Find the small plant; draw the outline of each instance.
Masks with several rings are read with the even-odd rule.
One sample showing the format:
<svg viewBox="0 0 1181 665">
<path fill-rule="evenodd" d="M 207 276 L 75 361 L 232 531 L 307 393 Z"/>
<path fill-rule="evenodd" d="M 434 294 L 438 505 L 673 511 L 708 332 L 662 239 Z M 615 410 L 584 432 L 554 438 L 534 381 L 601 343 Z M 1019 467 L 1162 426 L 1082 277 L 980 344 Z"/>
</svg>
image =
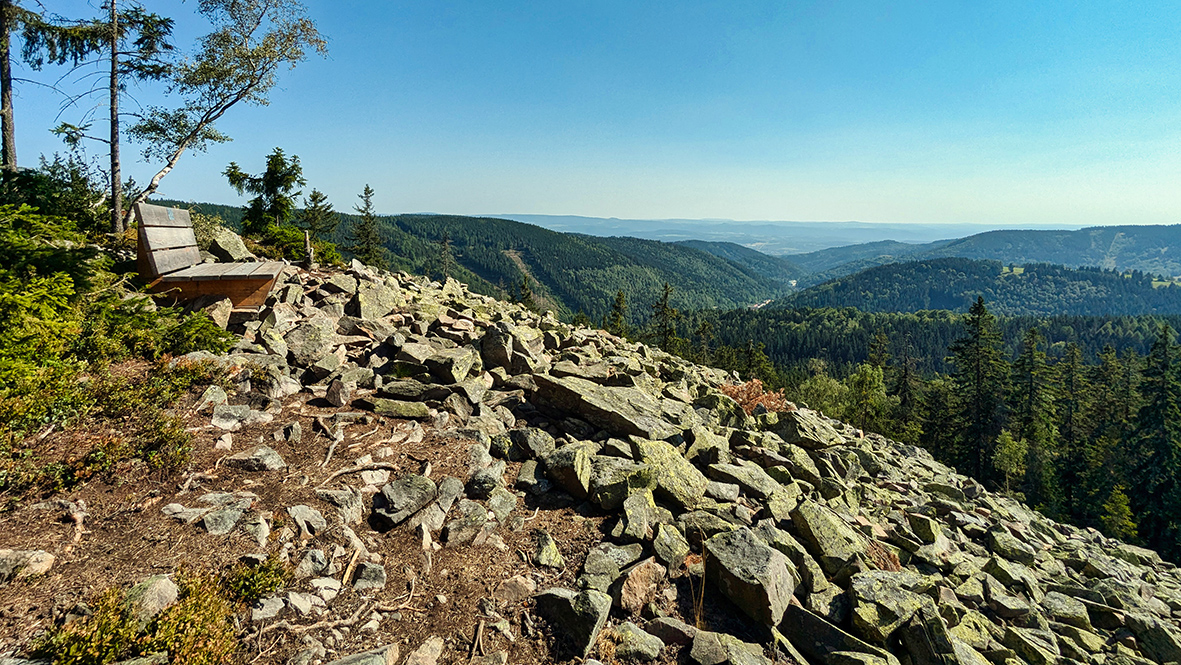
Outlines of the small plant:
<svg viewBox="0 0 1181 665">
<path fill-rule="evenodd" d="M 745 383 L 720 387 L 721 392 L 736 401 L 748 415 L 753 413 L 760 404 L 769 412 L 777 412 L 795 409 L 787 400 L 782 389 L 772 392 L 766 391 L 761 380 L 753 379 Z"/>
<path fill-rule="evenodd" d="M 178 601 L 161 614 L 144 640 L 142 653 L 165 652 L 169 653 L 169 663 L 179 665 L 221 665 L 230 662 L 230 657 L 237 645 L 232 620 L 233 606 L 214 577 L 207 573 L 182 571 L 177 579 L 180 592 Z"/>
<path fill-rule="evenodd" d="M 290 578 L 290 574 L 286 567 L 273 553 L 263 563 L 253 566 L 239 564 L 234 567 L 223 577 L 222 585 L 231 600 L 250 604 L 286 586 Z"/>
<path fill-rule="evenodd" d="M 93 613 L 87 618 L 50 632 L 33 650 L 34 656 L 51 658 L 55 665 L 105 665 L 119 660 L 133 650 L 137 643 L 138 626 L 127 610 L 123 591 L 118 588 L 111 588 L 102 593 L 95 603 Z"/>
</svg>

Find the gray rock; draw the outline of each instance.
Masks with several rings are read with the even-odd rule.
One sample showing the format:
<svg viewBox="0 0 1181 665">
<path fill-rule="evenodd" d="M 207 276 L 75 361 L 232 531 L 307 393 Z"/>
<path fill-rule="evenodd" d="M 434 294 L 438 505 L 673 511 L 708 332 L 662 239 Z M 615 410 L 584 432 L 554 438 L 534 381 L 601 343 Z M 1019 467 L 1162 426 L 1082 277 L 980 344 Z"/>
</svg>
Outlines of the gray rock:
<svg viewBox="0 0 1181 665">
<path fill-rule="evenodd" d="M 852 604 L 852 622 L 855 632 L 864 639 L 874 644 L 884 644 L 890 635 L 913 617 L 929 599 L 907 590 L 907 586 L 918 585 L 922 579 L 910 572 L 868 571 L 855 574 L 850 581 L 849 594 Z"/>
<path fill-rule="evenodd" d="M 791 514 L 796 529 L 804 539 L 809 551 L 817 560 L 827 573 L 834 574 L 838 571 L 855 556 L 865 552 L 867 545 L 865 538 L 838 516 L 832 509 L 812 501 L 804 501 Z"/>
<path fill-rule="evenodd" d="M 379 564 L 366 562 L 357 565 L 352 582 L 353 588 L 358 590 L 371 589 L 380 589 L 385 587 L 387 579 L 385 570 L 383 566 Z"/>
<path fill-rule="evenodd" d="M 426 404 L 421 402 L 404 401 L 381 398 L 371 398 L 369 401 L 374 412 L 388 417 L 409 420 L 425 420 L 430 418 L 430 411 Z"/>
<path fill-rule="evenodd" d="M 269 447 L 260 445 L 225 458 L 222 462 L 227 466 L 257 472 L 283 469 L 288 466 L 279 453 Z"/>
<path fill-rule="evenodd" d="M 214 535 L 224 535 L 230 533 L 235 527 L 243 516 L 243 511 L 233 508 L 222 508 L 205 514 L 202 520 L 202 525 L 209 534 Z"/>
<path fill-rule="evenodd" d="M 687 645 L 691 643 L 698 632 L 698 629 L 672 617 L 658 617 L 645 624 L 645 631 L 659 638 L 666 644 Z"/>
<path fill-rule="evenodd" d="M 512 511 L 516 508 L 518 500 L 517 496 L 502 487 L 498 487 L 492 491 L 487 503 L 488 508 L 495 516 L 498 522 L 504 523 L 508 518 Z"/>
<path fill-rule="evenodd" d="M 397 644 L 392 644 L 348 656 L 325 664 L 328 665 L 395 665 L 399 658 L 399 648 Z"/>
<path fill-rule="evenodd" d="M 786 443 L 797 445 L 810 450 L 821 449 L 844 444 L 844 440 L 831 425 L 824 421 L 818 413 L 802 409 L 795 411 L 781 412 L 776 432 Z"/>
<path fill-rule="evenodd" d="M 385 485 L 379 494 L 374 497 L 373 517 L 380 526 L 387 529 L 397 526 L 434 501 L 438 493 L 435 483 L 430 479 L 417 474 L 410 474 L 392 483 Z"/>
<path fill-rule="evenodd" d="M 299 528 L 302 534 L 306 536 L 311 536 L 319 534 L 327 529 L 327 522 L 320 512 L 314 508 L 304 505 L 295 505 L 287 508 L 287 512 Z"/>
<path fill-rule="evenodd" d="M 322 489 L 316 489 L 316 497 L 336 507 L 342 520 L 347 524 L 359 524 L 363 517 L 363 510 L 362 495 L 360 491 L 351 487 L 346 487 L 338 490 Z"/>
<path fill-rule="evenodd" d="M 180 590 L 175 583 L 164 575 L 157 575 L 149 578 L 134 586 L 128 593 L 126 599 L 131 615 L 141 627 L 147 625 L 169 606 L 176 602 Z"/>
<path fill-rule="evenodd" d="M 308 367 L 329 354 L 337 343 L 336 322 L 333 318 L 327 315 L 317 315 L 298 325 L 289 332 L 283 338 L 288 347 L 290 357 L 295 364 L 301 367 Z"/>
<path fill-rule="evenodd" d="M 285 608 L 285 603 L 283 599 L 279 597 L 269 597 L 258 601 L 253 607 L 251 611 L 251 620 L 257 622 L 272 619 L 278 616 L 281 611 Z"/>
<path fill-rule="evenodd" d="M 559 652 L 568 653 L 577 657 L 585 658 L 595 643 L 601 630 L 607 619 L 612 602 L 610 596 L 594 590 L 588 590 L 577 593 L 569 589 L 553 588 L 534 595 L 536 613 L 550 623 L 554 630 L 554 634 L 560 636 Z"/>
<path fill-rule="evenodd" d="M 1181 661 L 1181 633 L 1175 625 L 1145 614 L 1129 613 L 1127 617 L 1128 626 L 1136 636 L 1141 650 L 1150 658 L 1158 663 Z"/>
<path fill-rule="evenodd" d="M 404 665 L 435 665 L 442 653 L 444 646 L 444 640 L 440 637 L 431 635 L 416 650 L 407 655 Z"/>
<path fill-rule="evenodd" d="M 6 583 L 10 581 L 28 578 L 46 574 L 52 567 L 55 561 L 54 555 L 42 550 L 22 550 L 0 549 L 0 583 Z"/>
<path fill-rule="evenodd" d="M 614 433 L 638 436 L 651 439 L 663 439 L 679 433 L 679 429 L 663 419 L 661 406 L 654 398 L 637 388 L 602 386 L 577 377 L 555 377 L 539 374 L 534 376 L 540 398 L 556 407 L 572 413 L 585 421 Z"/>
<path fill-rule="evenodd" d="M 658 524 L 655 529 L 652 546 L 657 558 L 663 563 L 671 568 L 676 569 L 680 567 L 691 550 L 688 542 L 678 529 L 668 524 Z"/>
<path fill-rule="evenodd" d="M 641 629 L 632 622 L 628 621 L 613 630 L 617 641 L 616 648 L 616 653 L 620 658 L 644 661 L 651 661 L 657 659 L 665 645 L 660 638 Z"/>
<path fill-rule="evenodd" d="M 439 350 L 425 360 L 424 364 L 432 375 L 445 384 L 457 384 L 464 381 L 475 364 L 478 357 L 474 349 L 465 346 L 456 348 Z"/>
<path fill-rule="evenodd" d="M 217 226 L 212 229 L 212 237 L 209 244 L 208 250 L 221 263 L 253 261 L 257 259 L 246 247 L 240 236 L 225 227 Z"/>
<path fill-rule="evenodd" d="M 694 509 L 705 495 L 705 489 L 709 482 L 703 474 L 680 454 L 677 449 L 667 442 L 637 440 L 634 446 L 635 456 L 638 461 L 651 467 L 657 483 L 656 494 L 688 510 Z"/>
<path fill-rule="evenodd" d="M 327 389 L 326 396 L 327 401 L 334 406 L 339 407 L 344 407 L 350 400 L 356 389 L 356 384 L 353 382 L 348 382 L 337 379 L 332 382 Z"/>
<path fill-rule="evenodd" d="M 456 507 L 460 515 L 446 524 L 443 528 L 441 535 L 442 542 L 449 546 L 460 545 L 471 541 L 480 533 L 487 522 L 487 509 L 479 503 L 461 498 Z"/>
<path fill-rule="evenodd" d="M 465 490 L 469 497 L 473 499 L 484 500 L 488 499 L 493 491 L 504 486 L 503 476 L 507 464 L 502 460 L 498 460 L 490 465 L 475 472 L 467 484 Z"/>
<path fill-rule="evenodd" d="M 558 485 L 577 498 L 588 498 L 591 474 L 590 452 L 587 446 L 580 444 L 569 444 L 556 450 L 546 457 L 544 461 L 548 476 Z"/>
<path fill-rule="evenodd" d="M 397 289 L 378 282 L 361 281 L 358 286 L 356 294 L 350 304 L 350 310 L 358 317 L 365 320 L 373 320 L 380 319 L 391 313 L 395 309 L 405 304 L 405 300 Z"/>
<path fill-rule="evenodd" d="M 750 496 L 759 499 L 766 499 L 781 489 L 780 483 L 773 479 L 760 467 L 752 462 L 743 460 L 733 464 L 712 464 L 709 468 L 709 475 L 716 480 L 736 484 Z"/>
<path fill-rule="evenodd" d="M 764 625 L 773 626 L 779 623 L 792 597 L 795 587 L 793 566 L 783 554 L 763 543 L 750 529 L 742 528 L 735 531 L 716 535 L 705 542 L 706 575 L 725 595 L 752 618 Z"/>
<path fill-rule="evenodd" d="M 556 542 L 549 533 L 542 530 L 535 530 L 533 534 L 535 547 L 532 560 L 535 565 L 556 569 L 561 569 L 565 567 L 565 560 L 560 551 Z"/>
<path fill-rule="evenodd" d="M 271 422 L 275 418 L 272 414 L 256 411 L 245 405 L 229 405 L 223 404 L 214 407 L 212 422 L 214 426 L 226 431 L 237 431 L 244 427 L 256 424 Z"/>
<path fill-rule="evenodd" d="M 805 657 L 814 662 L 827 663 L 830 655 L 836 652 L 852 652 L 871 655 L 883 659 L 890 665 L 898 665 L 898 660 L 888 651 L 865 642 L 844 631 L 825 619 L 801 607 L 792 605 L 786 610 L 780 629 L 793 646 L 801 652 Z"/>
<path fill-rule="evenodd" d="M 542 460 L 555 450 L 555 444 L 553 437 L 543 430 L 536 428 L 529 427 L 510 431 L 493 439 L 492 453 L 511 461 Z"/>
<path fill-rule="evenodd" d="M 720 665 L 725 662 L 734 665 L 770 665 L 770 661 L 762 654 L 762 649 L 758 645 L 745 643 L 731 635 L 707 631 L 698 631 L 693 639 L 690 658 L 700 665 Z"/>
</svg>

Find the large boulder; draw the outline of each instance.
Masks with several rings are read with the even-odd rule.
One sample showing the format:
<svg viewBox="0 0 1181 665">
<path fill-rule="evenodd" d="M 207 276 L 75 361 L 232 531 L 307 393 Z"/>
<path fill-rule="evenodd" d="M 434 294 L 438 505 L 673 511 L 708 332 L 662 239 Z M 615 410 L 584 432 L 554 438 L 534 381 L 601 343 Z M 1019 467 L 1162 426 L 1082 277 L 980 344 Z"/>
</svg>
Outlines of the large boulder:
<svg viewBox="0 0 1181 665">
<path fill-rule="evenodd" d="M 649 394 L 637 388 L 604 386 L 576 377 L 557 377 L 541 374 L 533 376 L 538 388 L 538 396 L 544 401 L 560 409 L 574 414 L 592 424 L 616 434 L 631 435 L 652 439 L 663 439 L 680 433 L 679 429 L 662 418 L 661 404 Z"/>
<path fill-rule="evenodd" d="M 786 411 L 779 415 L 779 421 L 775 432 L 785 441 L 790 444 L 794 444 L 810 450 L 826 448 L 844 444 L 844 440 L 836 430 L 824 420 L 820 414 L 809 410 Z"/>
<path fill-rule="evenodd" d="M 384 486 L 379 494 L 374 496 L 373 518 L 377 524 L 386 528 L 392 528 L 400 524 L 435 500 L 437 496 L 437 486 L 431 479 L 417 474 L 411 474 Z"/>
<path fill-rule="evenodd" d="M 218 226 L 213 229 L 208 251 L 220 262 L 240 262 L 257 260 L 257 257 L 248 250 L 240 236 L 226 228 Z"/>
<path fill-rule="evenodd" d="M 675 447 L 666 442 L 636 439 L 633 446 L 633 454 L 636 460 L 651 467 L 656 479 L 657 495 L 669 500 L 688 510 L 694 509 L 703 498 L 709 481 L 694 465 L 686 460 Z"/>
<path fill-rule="evenodd" d="M 534 595 L 536 613 L 550 623 L 554 630 L 554 634 L 565 637 L 559 647 L 570 655 L 585 658 L 595 643 L 607 619 L 612 603 L 611 597 L 604 593 L 593 590 L 578 592 L 562 588 L 553 588 Z"/>
<path fill-rule="evenodd" d="M 804 501 L 791 514 L 796 529 L 803 538 L 808 549 L 828 574 L 835 574 L 854 557 L 865 553 L 867 546 L 865 538 L 831 509 L 813 501 Z"/>
<path fill-rule="evenodd" d="M 285 335 L 283 339 L 293 362 L 300 367 L 309 367 L 331 352 L 338 338 L 336 330 L 338 322 L 328 315 L 317 314 L 303 323 L 298 325 Z"/>
<path fill-rule="evenodd" d="M 826 665 L 836 665 L 845 661 L 833 655 L 848 652 L 869 655 L 885 660 L 888 665 L 899 665 L 898 659 L 886 649 L 872 645 L 846 632 L 827 620 L 797 605 L 792 605 L 786 610 L 780 629 L 793 646 L 812 662 L 817 662 Z"/>
<path fill-rule="evenodd" d="M 907 622 L 930 600 L 906 589 L 908 585 L 918 584 L 922 581 L 919 576 L 905 571 L 893 572 L 879 570 L 855 574 L 850 581 L 849 595 L 852 602 L 852 621 L 854 629 L 864 640 L 883 645 L 892 633 Z"/>
<path fill-rule="evenodd" d="M 783 554 L 765 544 L 747 527 L 735 531 L 718 534 L 705 542 L 706 575 L 726 596 L 751 617 L 764 625 L 773 626 L 779 623 L 791 599 L 795 587 L 793 566 Z"/>
</svg>

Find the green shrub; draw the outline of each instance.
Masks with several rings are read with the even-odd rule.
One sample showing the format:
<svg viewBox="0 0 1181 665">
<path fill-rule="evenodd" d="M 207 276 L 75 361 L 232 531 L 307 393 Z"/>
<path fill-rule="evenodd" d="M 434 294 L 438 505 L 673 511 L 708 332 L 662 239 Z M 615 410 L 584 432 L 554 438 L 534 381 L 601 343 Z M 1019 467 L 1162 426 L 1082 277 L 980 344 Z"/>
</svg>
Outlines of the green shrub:
<svg viewBox="0 0 1181 665">
<path fill-rule="evenodd" d="M 223 578 L 222 584 L 230 598 L 241 603 L 251 604 L 283 588 L 289 583 L 291 575 L 288 569 L 273 553 L 265 562 L 255 566 L 240 564 L 234 566 Z"/>
<path fill-rule="evenodd" d="M 91 615 L 70 625 L 50 632 L 33 650 L 34 656 L 51 658 L 54 665 L 105 665 L 115 662 L 132 653 L 137 644 L 138 625 L 128 612 L 124 592 L 116 587 L 103 592 L 96 601 Z"/>
<path fill-rule="evenodd" d="M 220 665 L 228 662 L 237 645 L 232 621 L 233 607 L 213 576 L 207 573 L 193 573 L 181 571 L 177 580 L 180 591 L 178 601 L 163 612 L 151 628 L 150 633 L 144 641 L 143 653 L 168 652 L 170 663 L 178 665 Z"/>
</svg>

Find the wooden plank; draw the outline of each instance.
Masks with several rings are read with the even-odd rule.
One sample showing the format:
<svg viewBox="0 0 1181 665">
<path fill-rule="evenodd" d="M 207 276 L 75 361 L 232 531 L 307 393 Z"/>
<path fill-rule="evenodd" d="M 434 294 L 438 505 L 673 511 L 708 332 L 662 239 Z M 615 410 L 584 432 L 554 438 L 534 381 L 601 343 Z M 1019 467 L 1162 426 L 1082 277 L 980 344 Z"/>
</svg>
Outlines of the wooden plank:
<svg viewBox="0 0 1181 665">
<path fill-rule="evenodd" d="M 196 246 L 149 252 L 148 257 L 155 275 L 163 275 L 187 268 L 201 262 L 200 252 Z"/>
<path fill-rule="evenodd" d="M 266 299 L 277 280 L 273 279 L 251 279 L 203 281 L 185 280 L 166 282 L 162 280 L 153 286 L 153 292 L 169 295 L 179 303 L 205 295 L 219 295 L 229 297 L 234 307 L 260 307 L 265 304 Z"/>
<path fill-rule="evenodd" d="M 259 264 L 261 267 L 252 274 L 253 277 L 262 277 L 260 276 L 276 277 L 287 267 L 287 263 L 271 261 L 269 262 L 264 262 Z"/>
<path fill-rule="evenodd" d="M 244 263 L 227 264 L 233 266 L 221 274 L 220 278 L 224 280 L 231 279 L 241 279 L 251 277 L 255 271 L 259 269 L 263 264 L 254 262 Z"/>
<path fill-rule="evenodd" d="M 148 251 L 155 251 L 167 249 L 194 246 L 198 245 L 192 228 L 166 227 L 155 227 L 149 226 L 142 229 L 141 236 Z"/>
<path fill-rule="evenodd" d="M 192 267 L 171 273 L 162 277 L 162 280 L 172 282 L 190 280 L 217 280 L 229 268 L 234 264 L 214 264 L 199 264 Z"/>
<path fill-rule="evenodd" d="M 138 221 L 141 226 L 175 227 L 180 228 L 186 227 L 191 228 L 191 218 L 188 210 L 162 207 L 144 203 L 140 203 L 135 205 L 135 213 Z"/>
</svg>

